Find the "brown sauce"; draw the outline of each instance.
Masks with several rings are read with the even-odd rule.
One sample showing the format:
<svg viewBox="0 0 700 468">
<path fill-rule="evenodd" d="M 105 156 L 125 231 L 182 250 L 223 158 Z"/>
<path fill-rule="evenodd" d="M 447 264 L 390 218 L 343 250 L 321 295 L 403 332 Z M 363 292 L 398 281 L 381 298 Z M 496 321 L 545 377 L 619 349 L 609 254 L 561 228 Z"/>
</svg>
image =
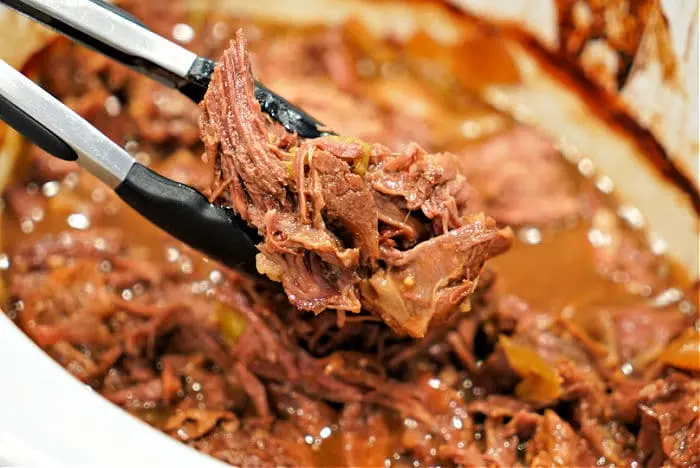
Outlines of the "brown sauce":
<svg viewBox="0 0 700 468">
<path fill-rule="evenodd" d="M 687 288 L 688 280 L 683 271 L 666 259 L 653 256 L 658 266 L 655 286 L 631 288 L 627 281 L 615 281 L 601 270 L 591 238 L 593 210 L 588 209 L 575 221 L 541 229 L 525 226 L 516 229 L 519 240 L 510 252 L 488 264 L 496 276 L 496 289 L 499 293 L 517 295 L 532 308 L 554 315 L 573 310 L 593 314 L 601 307 L 628 306 L 642 302 L 670 287 Z M 60 182 L 33 183 L 27 163 L 21 163 L 15 179 L 24 190 L 41 198 L 42 210 L 22 219 L 7 205 L 0 220 L 0 252 L 11 252 L 18 244 L 63 232 L 89 232 L 96 228 L 116 228 L 125 234 L 129 257 L 156 262 L 175 262 L 193 285 L 211 276 L 212 271 L 222 269 L 163 235 L 86 174 L 72 175 Z M 385 73 L 368 72 L 360 81 L 361 93 L 374 93 L 386 97 L 386 89 L 396 86 L 406 97 L 414 93 L 420 105 L 428 105 L 430 115 L 426 140 L 433 150 L 463 151 L 495 135 L 505 133 L 515 125 L 509 118 L 498 114 L 467 92 L 457 93 L 452 86 L 447 90 L 442 86 L 421 87 L 417 78 L 420 74 L 408 65 L 382 67 L 380 63 L 374 63 L 372 70 L 384 69 Z M 382 418 L 391 436 L 377 439 L 369 426 L 366 433 L 355 434 L 353 447 L 347 448 L 343 428 L 334 423 L 325 437 L 299 440 L 301 446 L 311 445 L 313 462 L 319 466 L 337 466 L 344 451 L 352 450 L 355 465 L 376 466 L 384 464 L 386 457 L 394 457 L 392 463 L 409 465 L 419 461 L 401 453 L 403 428 L 415 423 L 387 412 Z M 253 43 L 255 48 L 266 41 L 285 34 L 297 39 L 320 29 L 295 30 L 269 25 L 255 27 L 258 37 Z M 149 423 L 160 428 L 172 413 L 171 408 L 130 407 L 123 405 Z M 152 167 L 159 170 L 172 152 L 172 144 L 152 145 L 137 141 L 151 156 Z M 584 199 L 594 189 L 572 167 L 565 170 Z M 648 252 L 642 233 L 623 226 L 618 235 L 628 237 Z M 481 390 L 471 388 L 471 384 L 458 394 L 466 399 L 477 398 Z M 614 209 L 614 199 L 597 194 L 593 198 Z M 198 158 L 200 147 L 195 143 L 188 151 L 188 158 Z M 12 283 L 11 269 L 2 273 L 5 284 Z M 475 129 L 485 129 L 487 135 L 479 136 Z M 387 45 L 388 50 L 396 52 L 398 46 Z M 475 433 L 484 433 L 479 422 Z M 12 297 L 1 299 L 6 307 Z M 449 371 L 445 374 L 441 380 L 449 381 Z M 453 426 L 462 428 L 462 423 L 453 422 Z"/>
</svg>

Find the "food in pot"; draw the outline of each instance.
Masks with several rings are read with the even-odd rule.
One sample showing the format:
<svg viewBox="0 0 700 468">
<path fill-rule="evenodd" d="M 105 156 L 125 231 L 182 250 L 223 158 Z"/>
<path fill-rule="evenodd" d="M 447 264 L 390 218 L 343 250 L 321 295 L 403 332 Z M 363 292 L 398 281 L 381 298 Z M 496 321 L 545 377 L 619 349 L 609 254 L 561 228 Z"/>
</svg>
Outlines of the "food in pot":
<svg viewBox="0 0 700 468">
<path fill-rule="evenodd" d="M 487 259 L 509 249 L 513 231 L 496 227 L 496 221 L 472 210 L 474 191 L 458 169 L 457 156 L 449 153 L 429 154 L 413 142 L 397 153 L 380 144 L 369 144 L 357 138 L 330 136 L 307 140 L 288 133 L 282 125 L 265 116 L 256 102 L 245 37 L 241 30 L 220 60 L 202 104 L 201 130 L 207 159 L 214 173 L 211 199 L 230 207 L 258 229 L 265 241 L 258 245 L 257 269 L 282 284 L 292 305 L 318 313 L 331 307 L 340 313 L 361 311 L 361 306 L 378 315 L 396 332 L 423 338 L 433 318 L 444 321 L 475 290 L 477 277 Z"/>
<path fill-rule="evenodd" d="M 344 248 L 328 250 L 332 260 L 357 247 L 358 265 L 374 255 L 400 267 L 364 271 L 352 291 L 361 297 L 374 274 L 405 287 L 433 284 L 455 259 L 431 246 L 477 220 L 499 240 L 510 225 L 515 233 L 512 249 L 486 263 L 468 301 L 429 327 L 419 340 L 399 331 L 418 330 L 397 319 L 390 328 L 382 319 L 382 305 L 372 313 L 325 303 L 318 316 L 288 298 L 290 285 L 248 276 L 209 261 L 146 223 L 92 177 L 29 146 L 3 196 L 2 241 L 6 313 L 52 358 L 107 399 L 189 446 L 237 466 L 588 466 L 597 465 L 692 466 L 699 463 L 697 291 L 673 263 L 651 251 L 640 232 L 619 217 L 617 202 L 562 159 L 553 144 L 539 133 L 496 112 L 465 91 L 429 79 L 413 67 L 410 53 L 397 40 L 374 40 L 355 23 L 330 27 L 293 28 L 211 15 L 189 17 L 172 2 L 130 2 L 137 15 L 163 33 L 188 22 L 196 25 L 194 36 L 177 34 L 201 55 L 221 56 L 240 25 L 250 40 L 252 70 L 270 88 L 291 99 L 338 132 L 356 138 L 301 141 L 276 133 L 269 123 L 229 136 L 259 147 L 269 133 L 276 136 L 265 149 L 281 161 L 279 177 L 286 180 L 326 176 L 315 164 L 324 162 L 344 175 L 343 181 L 363 179 L 356 196 L 373 198 L 378 215 L 376 232 L 352 222 L 341 237 L 345 206 L 329 207 L 337 199 L 322 192 L 339 185 L 323 185 L 318 193 L 339 222 L 325 222 L 318 235 L 334 234 Z M 170 91 L 73 44 L 58 39 L 29 62 L 26 72 L 155 170 L 207 192 L 224 204 L 236 201 L 228 179 L 237 176 L 248 194 L 259 180 L 245 179 L 236 163 L 241 146 L 229 151 L 208 130 L 217 114 L 208 100 L 204 111 Z M 429 216 L 447 207 L 384 190 L 395 179 L 439 161 L 445 153 L 457 154 L 448 180 L 424 185 L 431 190 L 442 187 L 454 198 L 460 216 Z M 308 262 L 296 274 L 279 247 L 270 245 L 261 266 L 273 276 L 319 280 Z M 280 205 L 275 216 L 245 197 L 249 218 L 258 228 L 300 212 L 299 205 Z M 250 112 L 241 120 L 216 127 L 215 136 L 261 118 L 244 95 L 228 105 Z M 307 201 L 309 223 L 292 225 L 291 232 L 313 226 L 315 199 Z M 380 254 L 354 243 L 376 235 Z M 406 306 L 406 296 L 383 289 L 384 295 Z M 496 223 L 472 216 L 484 210 Z M 456 187 L 469 189 L 468 197 L 449 191 Z M 198 119 L 202 118 L 204 145 L 199 138 Z M 386 165 L 399 165 L 400 171 L 389 174 Z M 415 278 L 399 275 L 415 267 Z M 259 154 L 247 166 L 264 163 Z M 372 143 L 365 163 L 366 141 Z"/>
</svg>

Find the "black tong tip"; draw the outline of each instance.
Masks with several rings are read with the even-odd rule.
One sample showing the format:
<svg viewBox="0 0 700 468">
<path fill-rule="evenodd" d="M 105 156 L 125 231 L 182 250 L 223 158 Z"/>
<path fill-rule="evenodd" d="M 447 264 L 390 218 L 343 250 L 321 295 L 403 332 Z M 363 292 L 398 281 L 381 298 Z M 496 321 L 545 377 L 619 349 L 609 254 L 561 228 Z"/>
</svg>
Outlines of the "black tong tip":
<svg viewBox="0 0 700 468">
<path fill-rule="evenodd" d="M 324 129 L 323 125 L 311 116 L 282 97 L 273 92 L 256 80 L 255 87 L 255 98 L 261 106 L 261 110 L 269 115 L 274 120 L 282 124 L 288 132 L 295 133 L 304 138 L 315 138 L 334 134 Z M 194 101 L 199 102 L 204 98 L 216 65 L 215 61 L 198 56 L 193 63 L 187 75 L 187 79 L 178 87 L 180 91 Z"/>
<path fill-rule="evenodd" d="M 251 273 L 255 272 L 256 243 L 260 241 L 259 234 L 230 209 L 212 204 L 199 192 L 193 188 L 164 177 L 139 163 L 135 163 L 124 180 L 115 190 L 120 197 L 148 219 L 173 236 L 210 257 L 232 267 L 242 268 Z"/>
</svg>

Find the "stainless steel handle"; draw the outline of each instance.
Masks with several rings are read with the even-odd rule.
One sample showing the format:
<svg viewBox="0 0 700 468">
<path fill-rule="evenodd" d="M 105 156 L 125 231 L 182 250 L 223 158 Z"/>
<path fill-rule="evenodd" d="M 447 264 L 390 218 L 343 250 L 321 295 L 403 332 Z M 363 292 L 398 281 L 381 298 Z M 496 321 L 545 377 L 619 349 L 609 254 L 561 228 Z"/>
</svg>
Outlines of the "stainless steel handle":
<svg viewBox="0 0 700 468">
<path fill-rule="evenodd" d="M 102 0 L 0 0 L 4 4 L 103 54 L 171 87 L 175 88 L 195 102 L 200 102 L 206 93 L 215 65 L 214 61 L 198 56 L 190 51 L 150 31 L 137 19 Z M 311 116 L 265 87 L 257 81 L 255 95 L 263 110 L 288 130 L 306 138 L 314 138 L 334 134 Z"/>
<path fill-rule="evenodd" d="M 79 164 L 112 188 L 117 187 L 127 176 L 135 161 L 129 154 L 81 117 L 22 74 L 3 61 L 0 61 L 0 106 L 12 106 L 13 121 L 7 121 L 31 140 L 55 136 L 57 144 L 50 146 L 61 148 L 61 141 L 76 153 Z M 65 157 L 61 154 L 55 155 L 59 157 Z"/>
<path fill-rule="evenodd" d="M 124 13 L 100 1 L 86 0 L 1 0 L 1 2 L 34 19 L 106 55 L 114 58 L 166 84 L 178 88 L 183 81 L 188 79 L 188 73 L 197 59 L 197 55 L 182 47 L 151 31 Z"/>
</svg>

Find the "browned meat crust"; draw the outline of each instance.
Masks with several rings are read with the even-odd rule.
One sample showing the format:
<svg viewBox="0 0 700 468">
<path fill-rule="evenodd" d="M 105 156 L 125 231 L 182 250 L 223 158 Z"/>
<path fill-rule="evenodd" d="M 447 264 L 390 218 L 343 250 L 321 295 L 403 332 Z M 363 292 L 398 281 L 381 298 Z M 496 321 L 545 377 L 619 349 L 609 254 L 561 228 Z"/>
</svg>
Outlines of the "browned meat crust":
<svg viewBox="0 0 700 468">
<path fill-rule="evenodd" d="M 200 127 L 206 151 L 205 158 L 214 172 L 213 197 L 217 202 L 227 204 L 259 230 L 265 240 L 259 245 L 258 270 L 283 285 L 291 302 L 299 308 L 319 313 L 327 308 L 358 313 L 364 308 L 378 315 L 395 330 L 416 337 L 424 336 L 431 320 L 443 320 L 469 297 L 486 260 L 508 250 L 513 235 L 509 229 L 499 229 L 493 220 L 470 209 L 471 186 L 457 172 L 452 154 L 429 154 L 413 143 L 396 154 L 380 144 L 370 145 L 358 139 L 330 137 L 307 140 L 286 133 L 281 126 L 262 113 L 255 99 L 245 36 L 241 30 L 220 60 L 202 105 Z"/>
</svg>

